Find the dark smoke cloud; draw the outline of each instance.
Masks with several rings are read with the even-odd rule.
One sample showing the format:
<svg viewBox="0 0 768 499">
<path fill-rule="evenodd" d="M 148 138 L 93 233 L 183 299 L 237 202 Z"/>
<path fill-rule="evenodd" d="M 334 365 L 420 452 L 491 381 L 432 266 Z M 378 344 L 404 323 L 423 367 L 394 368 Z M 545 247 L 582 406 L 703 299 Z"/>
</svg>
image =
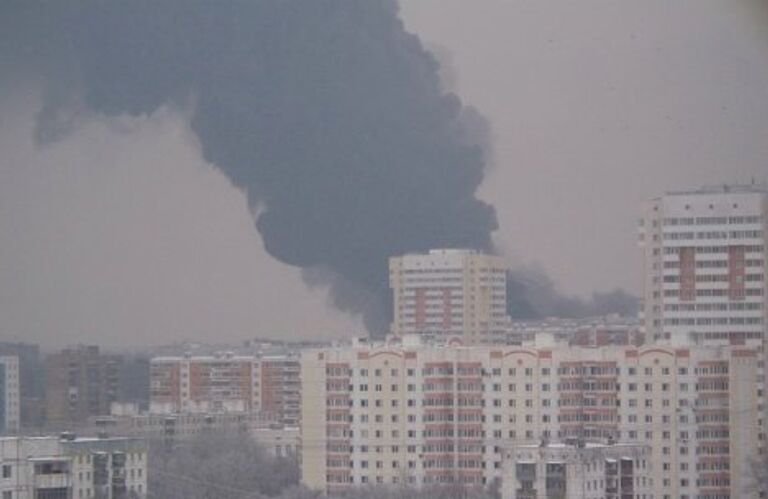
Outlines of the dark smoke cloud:
<svg viewBox="0 0 768 499">
<path fill-rule="evenodd" d="M 543 272 L 535 268 L 520 268 L 507 272 L 508 312 L 513 319 L 526 320 L 533 320 L 551 317 L 582 318 L 606 315 L 616 313 L 625 317 L 633 317 L 637 315 L 639 308 L 639 302 L 638 298 L 621 289 L 617 289 L 607 292 L 599 292 L 593 293 L 591 299 L 587 300 L 574 296 L 569 296 L 558 291 L 553 281 Z"/>
<path fill-rule="evenodd" d="M 335 306 L 363 316 L 370 331 L 379 334 L 388 328 L 387 258 L 392 255 L 438 247 L 462 247 L 491 250 L 491 234 L 497 227 L 494 209 L 474 196 L 486 166 L 480 133 L 483 122 L 454 95 L 441 90 L 437 62 L 402 25 L 395 0 L 124 0 L 37 2 L 8 0 L 0 5 L 0 62 L 14 69 L 14 78 L 39 83 L 45 90 L 45 101 L 38 124 L 38 140 L 59 140 L 88 113 L 105 116 L 150 114 L 162 106 L 176 106 L 188 114 L 206 160 L 220 168 L 247 196 L 266 248 L 273 257 L 303 269 L 307 281 L 329 287 Z"/>
</svg>

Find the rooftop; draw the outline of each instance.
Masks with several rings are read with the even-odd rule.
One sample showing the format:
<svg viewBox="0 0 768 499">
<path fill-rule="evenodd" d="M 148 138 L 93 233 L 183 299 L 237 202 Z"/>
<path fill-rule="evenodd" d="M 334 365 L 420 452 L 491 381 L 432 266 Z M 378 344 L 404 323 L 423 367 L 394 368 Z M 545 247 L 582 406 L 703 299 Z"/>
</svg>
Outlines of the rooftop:
<svg viewBox="0 0 768 499">
<path fill-rule="evenodd" d="M 708 186 L 704 186 L 693 190 L 667 191 L 665 195 L 701 195 L 724 194 L 768 194 L 768 184 L 764 183 L 753 183 L 749 184 L 724 184 Z"/>
</svg>

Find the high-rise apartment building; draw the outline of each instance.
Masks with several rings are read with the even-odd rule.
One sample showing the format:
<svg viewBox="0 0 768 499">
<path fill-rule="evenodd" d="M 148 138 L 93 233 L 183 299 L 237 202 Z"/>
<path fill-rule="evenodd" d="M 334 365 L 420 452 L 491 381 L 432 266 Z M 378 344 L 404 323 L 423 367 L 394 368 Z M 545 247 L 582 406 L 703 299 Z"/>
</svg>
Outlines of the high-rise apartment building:
<svg viewBox="0 0 768 499">
<path fill-rule="evenodd" d="M 0 359 L 0 434 L 5 434 L 18 432 L 20 424 L 20 397 L 19 374 L 18 358 L 14 356 L 2 356 Z"/>
<path fill-rule="evenodd" d="M 764 400 L 760 382 L 762 371 L 759 349 L 743 346 L 636 347 L 632 346 L 527 348 L 512 346 L 448 346 L 420 345 L 407 336 L 402 343 L 364 344 L 305 351 L 302 356 L 302 475 L 305 485 L 330 492 L 368 484 L 454 485 L 483 486 L 504 479 L 504 452 L 524 444 L 571 441 L 634 444 L 650 447 L 652 493 L 655 498 L 754 498 L 750 471 L 763 441 L 760 422 Z"/>
<path fill-rule="evenodd" d="M 296 425 L 300 414 L 300 402 L 299 359 L 295 355 L 241 356 L 230 353 L 222 353 L 210 356 L 155 357 L 150 361 L 150 412 L 156 414 L 193 413 L 258 413 L 269 419 L 288 425 Z"/>
<path fill-rule="evenodd" d="M 113 499 L 142 499 L 147 497 L 147 446 L 142 440 L 121 438 L 76 438 L 73 434 L 61 437 L 12 437 L 0 438 L 0 496 L 4 499 L 59 499 L 82 498 Z"/>
<path fill-rule="evenodd" d="M 6 342 L 0 341 L 0 357 L 9 356 L 18 358 L 20 413 L 19 424 L 21 428 L 40 428 L 44 422 L 44 371 L 38 345 L 16 342 Z"/>
<path fill-rule="evenodd" d="M 252 356 L 236 356 L 231 353 L 222 353 L 211 356 L 157 357 L 150 360 L 150 413 L 250 412 L 259 410 L 260 402 L 259 372 L 260 368 L 259 358 Z"/>
<path fill-rule="evenodd" d="M 456 336 L 462 337 L 467 344 L 490 343 L 502 343 L 510 320 L 507 314 L 506 291 L 506 265 L 501 258 L 470 250 L 448 249 L 430 250 L 427 254 L 410 254 L 389 258 L 390 286 L 393 292 L 393 321 L 391 329 L 394 335 L 417 334 L 437 337 Z"/>
<path fill-rule="evenodd" d="M 652 340 L 682 344 L 692 341 L 723 344 L 761 343 L 766 333 L 767 315 L 766 245 L 768 241 L 768 189 L 750 184 L 746 186 L 723 186 L 683 192 L 672 192 L 647 202 L 640 220 L 639 239 L 643 254 L 643 316 L 645 327 Z"/>
<path fill-rule="evenodd" d="M 98 346 L 80 346 L 73 348 L 68 348 L 58 353 L 48 356 L 46 360 L 46 417 L 48 425 L 67 427 L 76 424 L 85 423 L 89 417 L 109 414 L 112 403 L 117 401 L 120 387 L 120 369 L 122 358 L 118 355 L 100 353 Z"/>
<path fill-rule="evenodd" d="M 274 355 L 262 357 L 261 361 L 260 382 L 260 411 L 268 418 L 276 420 L 285 425 L 292 426 L 298 424 L 300 417 L 300 361 L 298 355 Z"/>
</svg>

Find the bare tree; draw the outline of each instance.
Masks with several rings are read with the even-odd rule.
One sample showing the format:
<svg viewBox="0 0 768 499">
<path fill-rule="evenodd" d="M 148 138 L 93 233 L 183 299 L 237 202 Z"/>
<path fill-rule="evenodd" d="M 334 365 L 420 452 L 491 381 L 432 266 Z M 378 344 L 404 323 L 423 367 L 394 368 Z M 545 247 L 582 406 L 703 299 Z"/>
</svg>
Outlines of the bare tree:
<svg viewBox="0 0 768 499">
<path fill-rule="evenodd" d="M 181 441 L 171 449 L 158 442 L 150 446 L 149 489 L 151 497 L 160 497 L 164 499 L 260 499 L 264 497 L 275 497 L 287 488 L 298 484 L 299 472 L 296 460 L 271 456 L 254 441 L 241 435 L 212 433 Z"/>
</svg>

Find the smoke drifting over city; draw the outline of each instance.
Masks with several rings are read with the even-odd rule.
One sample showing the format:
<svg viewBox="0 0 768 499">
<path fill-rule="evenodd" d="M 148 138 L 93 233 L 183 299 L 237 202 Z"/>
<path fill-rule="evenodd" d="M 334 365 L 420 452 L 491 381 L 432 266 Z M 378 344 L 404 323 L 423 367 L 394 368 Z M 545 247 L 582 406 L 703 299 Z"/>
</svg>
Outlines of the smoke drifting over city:
<svg viewBox="0 0 768 499">
<path fill-rule="evenodd" d="M 267 251 L 281 261 L 304 269 L 310 282 L 329 286 L 334 306 L 351 313 L 362 313 L 369 331 L 384 332 L 387 326 L 387 256 L 437 247 L 491 248 L 491 233 L 497 226 L 494 209 L 474 196 L 487 164 L 480 143 L 464 125 L 468 110 L 456 96 L 442 92 L 437 63 L 416 38 L 403 29 L 395 1 L 209 1 L 141 0 L 128 2 L 70 2 L 56 13 L 18 1 L 19 13 L 3 12 L 3 19 L 24 20 L 30 25 L 13 29 L 20 39 L 7 41 L 13 46 L 30 49 L 45 82 L 46 100 L 38 122 L 38 138 L 44 141 L 61 137 L 85 109 L 102 115 L 145 114 L 169 104 L 187 112 L 205 159 L 223 170 L 233 183 L 245 191 Z M 50 29 L 42 40 L 28 39 Z"/>
<path fill-rule="evenodd" d="M 43 9 L 27 2 L 7 2 L 2 6 L 4 59 L 18 69 L 11 84 L 34 82 L 43 88 L 44 99 L 35 130 L 39 144 L 64 138 L 87 116 L 147 115 L 166 105 L 187 116 L 206 160 L 220 168 L 245 195 L 268 253 L 282 262 L 301 268 L 307 284 L 329 289 L 333 306 L 354 315 L 361 314 L 370 333 L 383 334 L 389 326 L 390 293 L 387 282 L 387 257 L 441 246 L 492 250 L 491 233 L 498 227 L 493 207 L 475 197 L 487 166 L 488 136 L 484 119 L 441 86 L 438 61 L 402 26 L 396 1 L 208 1 L 140 0 L 128 2 L 63 2 Z M 537 317 L 570 311 L 568 299 L 560 296 L 545 276 L 512 280 L 510 306 L 513 317 Z"/>
</svg>

